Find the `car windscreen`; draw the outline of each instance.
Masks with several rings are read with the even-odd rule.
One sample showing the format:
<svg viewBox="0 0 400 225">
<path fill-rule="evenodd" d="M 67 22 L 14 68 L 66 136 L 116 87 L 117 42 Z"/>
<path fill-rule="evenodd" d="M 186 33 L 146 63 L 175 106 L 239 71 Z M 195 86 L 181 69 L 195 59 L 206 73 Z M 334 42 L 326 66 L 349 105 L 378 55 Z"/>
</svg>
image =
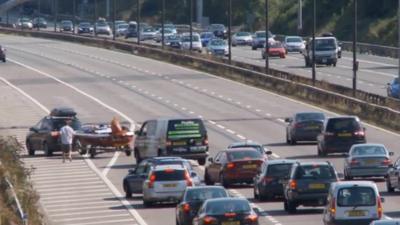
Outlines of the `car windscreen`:
<svg viewBox="0 0 400 225">
<path fill-rule="evenodd" d="M 234 212 L 239 213 L 243 213 L 250 212 L 251 210 L 249 203 L 245 200 L 237 199 L 226 199 L 228 200 L 212 201 L 208 202 L 206 206 L 206 214 L 209 215 L 222 215 L 226 213 Z"/>
<path fill-rule="evenodd" d="M 325 129 L 329 132 L 333 132 L 352 131 L 356 131 L 360 130 L 360 124 L 353 118 L 333 118 L 335 119 L 330 119 L 327 125 L 327 129 Z"/>
<path fill-rule="evenodd" d="M 145 27 L 144 32 L 155 32 L 155 29 L 151 28 L 146 28 Z"/>
<path fill-rule="evenodd" d="M 212 33 L 202 33 L 201 36 L 201 38 L 210 38 L 214 36 Z"/>
<path fill-rule="evenodd" d="M 272 177 L 278 177 L 280 178 L 289 176 L 289 174 L 291 170 L 293 164 L 286 163 L 284 164 L 275 164 L 269 165 L 267 171 L 266 175 Z"/>
<path fill-rule="evenodd" d="M 282 48 L 283 47 L 281 43 L 279 42 L 274 42 L 270 43 L 269 47 L 272 48 Z"/>
<path fill-rule="evenodd" d="M 167 170 L 159 171 L 155 171 L 154 174 L 156 178 L 156 181 L 171 181 L 184 180 L 185 178 L 185 170 L 181 170 L 165 169 Z"/>
<path fill-rule="evenodd" d="M 257 32 L 256 35 L 257 38 L 265 38 L 266 37 L 266 33 L 264 32 Z"/>
<path fill-rule="evenodd" d="M 334 171 L 330 166 L 326 165 L 301 165 L 300 167 L 299 165 L 295 173 L 295 179 L 334 179 L 336 176 Z"/>
<path fill-rule="evenodd" d="M 202 120 L 198 119 L 184 119 L 178 120 L 180 119 L 176 120 L 170 120 L 168 123 L 167 139 L 171 139 L 192 138 L 200 138 L 207 134 L 203 123 Z"/>
<path fill-rule="evenodd" d="M 187 191 L 184 198 L 185 198 L 185 201 L 204 201 L 208 199 L 217 198 L 228 197 L 227 192 L 221 188 L 198 188 L 200 189 L 194 188 L 196 189 L 191 189 Z"/>
<path fill-rule="evenodd" d="M 62 24 L 64 26 L 68 26 L 72 25 L 72 22 L 70 21 L 63 21 Z"/>
<path fill-rule="evenodd" d="M 324 121 L 325 119 L 325 118 L 324 114 L 320 113 L 298 113 L 300 114 L 296 114 L 295 119 L 296 121 L 300 121 L 315 120 L 319 120 Z"/>
<path fill-rule="evenodd" d="M 192 41 L 195 42 L 201 41 L 200 40 L 199 36 L 195 35 L 192 36 Z M 190 42 L 190 36 L 183 36 L 182 39 L 183 42 Z"/>
<path fill-rule="evenodd" d="M 358 146 L 353 149 L 351 153 L 352 156 L 372 155 L 380 155 L 380 156 L 388 154 L 385 148 L 381 146 Z"/>
<path fill-rule="evenodd" d="M 255 149 L 262 154 L 264 154 L 264 148 L 262 146 L 258 145 L 249 145 L 243 144 L 245 145 L 234 145 L 229 148 L 251 148 Z"/>
<path fill-rule="evenodd" d="M 227 152 L 228 157 L 231 161 L 240 160 L 246 160 L 261 159 L 263 156 L 256 150 L 233 150 Z"/>
<path fill-rule="evenodd" d="M 315 44 L 316 51 L 324 51 L 335 50 L 337 47 L 334 39 L 317 39 L 316 42 L 316 46 Z"/>
<path fill-rule="evenodd" d="M 350 207 L 369 206 L 375 206 L 376 204 L 376 198 L 375 191 L 370 187 L 349 187 L 347 188 L 341 188 L 338 192 L 337 201 L 337 205 L 343 207 Z"/>
<path fill-rule="evenodd" d="M 90 24 L 88 23 L 82 23 L 78 25 L 81 27 L 86 28 L 90 27 Z"/>
<path fill-rule="evenodd" d="M 250 33 L 246 32 L 239 32 L 239 34 L 238 32 L 236 36 L 241 37 L 247 36 L 251 36 Z"/>
<path fill-rule="evenodd" d="M 117 26 L 119 27 L 117 28 L 122 29 L 126 29 L 130 26 L 127 24 L 121 24 Z"/>
<path fill-rule="evenodd" d="M 292 38 L 287 38 L 286 41 L 288 43 L 297 43 L 302 42 L 304 41 L 300 38 L 294 37 L 290 37 Z"/>
<path fill-rule="evenodd" d="M 217 40 L 212 40 L 210 43 L 210 45 L 217 46 L 224 46 L 225 45 L 225 41 L 220 39 L 215 39 Z"/>
<path fill-rule="evenodd" d="M 60 130 L 65 124 L 66 119 L 62 118 L 64 119 L 52 119 L 53 126 L 53 130 Z M 79 130 L 81 128 L 81 124 L 79 120 L 75 118 L 73 119 L 72 120 L 71 127 L 75 130 Z"/>
</svg>

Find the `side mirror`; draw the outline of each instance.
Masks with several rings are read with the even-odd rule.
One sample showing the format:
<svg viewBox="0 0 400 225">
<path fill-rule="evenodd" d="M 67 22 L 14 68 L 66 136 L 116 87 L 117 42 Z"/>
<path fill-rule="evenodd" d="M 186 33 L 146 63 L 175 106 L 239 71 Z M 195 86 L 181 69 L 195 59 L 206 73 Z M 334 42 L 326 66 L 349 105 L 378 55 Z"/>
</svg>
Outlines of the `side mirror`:
<svg viewBox="0 0 400 225">
<path fill-rule="evenodd" d="M 211 157 L 207 159 L 209 160 L 208 161 L 211 163 L 215 162 L 214 161 L 212 157 Z"/>
<path fill-rule="evenodd" d="M 390 84 L 392 83 L 387 83 L 388 86 L 392 85 Z"/>
<path fill-rule="evenodd" d="M 136 170 L 136 168 L 134 169 L 129 169 L 128 172 L 130 174 L 134 174 Z"/>
<path fill-rule="evenodd" d="M 292 119 L 290 118 L 285 118 L 285 122 L 288 123 L 292 122 Z"/>
<path fill-rule="evenodd" d="M 382 203 L 385 203 L 385 198 L 382 197 L 380 198 Z"/>
<path fill-rule="evenodd" d="M 268 150 L 265 150 L 265 154 L 268 155 L 272 155 L 273 154 L 272 151 Z"/>
<path fill-rule="evenodd" d="M 140 134 L 140 131 L 138 130 L 133 133 L 137 136 L 141 135 Z"/>
<path fill-rule="evenodd" d="M 36 133 L 38 132 L 38 129 L 34 127 L 30 127 L 30 129 L 29 130 Z"/>
<path fill-rule="evenodd" d="M 344 44 L 342 42 L 338 42 L 338 46 L 342 47 L 341 46 Z"/>
<path fill-rule="evenodd" d="M 394 152 L 389 152 L 389 156 L 393 156 L 394 154 Z"/>
<path fill-rule="evenodd" d="M 198 176 L 196 172 L 191 172 L 190 175 L 192 178 L 195 177 L 197 177 Z"/>
</svg>

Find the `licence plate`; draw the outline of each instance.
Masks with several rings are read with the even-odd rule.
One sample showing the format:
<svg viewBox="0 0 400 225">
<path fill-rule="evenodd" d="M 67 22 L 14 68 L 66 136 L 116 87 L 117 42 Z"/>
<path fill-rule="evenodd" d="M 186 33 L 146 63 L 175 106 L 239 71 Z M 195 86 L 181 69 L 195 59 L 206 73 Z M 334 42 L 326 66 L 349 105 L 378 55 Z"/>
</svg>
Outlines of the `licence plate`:
<svg viewBox="0 0 400 225">
<path fill-rule="evenodd" d="M 174 184 L 163 184 L 163 187 L 167 187 L 170 188 L 175 187 L 178 185 Z"/>
<path fill-rule="evenodd" d="M 316 183 L 318 184 L 310 184 L 309 187 L 311 189 L 325 189 L 325 184 L 320 184 Z"/>
<path fill-rule="evenodd" d="M 240 221 L 224 221 L 226 222 L 222 222 L 222 225 L 240 225 Z"/>
<path fill-rule="evenodd" d="M 365 216 L 365 211 L 357 210 L 350 210 L 352 211 L 348 211 L 348 216 L 351 217 L 360 217 Z"/>
<path fill-rule="evenodd" d="M 353 135 L 350 133 L 340 133 L 339 132 L 338 137 L 350 137 Z"/>
<path fill-rule="evenodd" d="M 172 142 L 172 144 L 173 146 L 186 145 L 186 142 L 184 141 L 179 141 L 177 142 Z"/>
<path fill-rule="evenodd" d="M 371 164 L 375 164 L 376 162 L 376 160 L 366 160 L 366 162 L 365 160 L 366 164 L 371 165 Z"/>
<path fill-rule="evenodd" d="M 311 130 L 315 129 L 319 129 L 319 126 L 309 126 L 305 128 Z"/>
<path fill-rule="evenodd" d="M 241 168 L 246 169 L 256 169 L 257 167 L 257 165 L 253 164 L 251 165 L 243 165 L 243 167 Z"/>
</svg>

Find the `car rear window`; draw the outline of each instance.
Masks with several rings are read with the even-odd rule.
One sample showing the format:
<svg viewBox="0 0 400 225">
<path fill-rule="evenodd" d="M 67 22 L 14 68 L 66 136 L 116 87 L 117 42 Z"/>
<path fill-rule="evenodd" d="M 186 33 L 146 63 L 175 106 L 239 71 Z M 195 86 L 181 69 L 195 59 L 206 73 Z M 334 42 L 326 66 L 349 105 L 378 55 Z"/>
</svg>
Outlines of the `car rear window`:
<svg viewBox="0 0 400 225">
<path fill-rule="evenodd" d="M 351 187 L 347 188 L 344 188 L 340 189 L 338 193 L 337 202 L 338 206 L 346 207 L 367 206 L 374 206 L 376 203 L 376 197 L 375 193 L 373 189 L 369 187 Z"/>
<path fill-rule="evenodd" d="M 292 164 L 272 164 L 274 165 L 269 165 L 267 171 L 267 176 L 276 177 L 283 177 L 288 176 L 291 170 L 292 166 Z"/>
<path fill-rule="evenodd" d="M 236 145 L 229 147 L 233 149 L 236 148 L 251 148 L 255 149 L 262 154 L 264 154 L 264 148 L 262 146 L 258 145 Z"/>
<path fill-rule="evenodd" d="M 185 200 L 188 201 L 204 201 L 208 199 L 217 198 L 228 197 L 227 192 L 221 188 L 203 188 L 199 189 L 192 189 L 188 190 L 185 196 Z"/>
<path fill-rule="evenodd" d="M 384 147 L 380 146 L 358 146 L 360 147 L 355 147 L 352 152 L 352 155 L 356 156 L 369 155 L 386 155 L 387 152 L 386 151 Z"/>
<path fill-rule="evenodd" d="M 206 133 L 206 131 L 203 123 L 202 120 L 196 119 L 190 119 L 186 120 L 173 120 L 169 121 L 168 125 L 168 129 L 167 133 L 168 139 L 172 139 L 191 138 L 199 138 L 203 137 Z"/>
<path fill-rule="evenodd" d="M 65 120 L 67 119 L 54 119 L 52 120 L 53 122 L 53 130 L 60 130 L 65 124 Z M 75 118 L 76 119 L 72 119 L 72 122 L 71 127 L 75 130 L 79 130 L 81 128 L 81 124 L 79 120 Z"/>
<path fill-rule="evenodd" d="M 168 170 L 160 171 L 155 171 L 154 174 L 155 176 L 157 181 L 171 181 L 184 180 L 185 178 L 185 170 L 176 170 L 170 169 L 172 170 L 166 169 Z"/>
<path fill-rule="evenodd" d="M 330 119 L 327 125 L 327 131 L 330 132 L 353 131 L 355 131 L 360 130 L 360 125 L 356 119 L 352 118 L 333 118 L 335 119 Z"/>
<path fill-rule="evenodd" d="M 206 206 L 206 214 L 209 215 L 219 215 L 231 212 L 241 213 L 250 212 L 251 210 L 250 206 L 248 202 L 249 201 L 238 199 L 230 199 L 228 200 L 215 201 L 209 202 Z"/>
<path fill-rule="evenodd" d="M 324 114 L 320 113 L 300 113 L 302 114 L 297 114 L 295 118 L 297 122 L 298 121 L 315 120 L 325 120 L 325 118 Z"/>
<path fill-rule="evenodd" d="M 302 165 L 297 167 L 295 175 L 296 180 L 297 179 L 334 179 L 336 176 L 334 171 L 330 166 L 326 165 Z"/>
<path fill-rule="evenodd" d="M 255 159 L 259 159 L 263 157 L 257 150 L 246 150 L 238 151 L 240 150 L 235 150 L 233 151 L 228 151 L 227 156 L 228 154 L 229 159 L 234 161 L 235 160 L 244 160 L 249 159 L 247 160 Z"/>
</svg>

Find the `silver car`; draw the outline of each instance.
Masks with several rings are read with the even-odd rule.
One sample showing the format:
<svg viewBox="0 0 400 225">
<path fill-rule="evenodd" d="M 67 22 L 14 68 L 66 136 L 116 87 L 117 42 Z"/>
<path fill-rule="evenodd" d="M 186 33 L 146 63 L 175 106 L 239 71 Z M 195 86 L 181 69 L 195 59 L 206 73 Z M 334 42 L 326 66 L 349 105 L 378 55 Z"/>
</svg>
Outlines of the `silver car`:
<svg viewBox="0 0 400 225">
<path fill-rule="evenodd" d="M 356 177 L 386 177 L 389 167 L 392 163 L 389 157 L 393 155 L 393 152 L 389 152 L 384 145 L 380 144 L 356 144 L 351 147 L 348 157 L 345 159 L 344 168 L 344 175 L 346 180 L 350 180 Z"/>
<path fill-rule="evenodd" d="M 145 207 L 148 207 L 155 203 L 160 202 L 179 202 L 181 199 L 186 188 L 186 187 L 193 186 L 193 182 L 187 169 L 181 165 L 164 165 L 160 166 L 157 166 L 151 170 L 148 177 L 143 184 L 143 203 Z"/>
<path fill-rule="evenodd" d="M 125 36 L 126 33 L 129 26 L 129 24 L 127 23 L 118 23 L 116 26 L 115 34 L 117 37 L 121 36 Z"/>
<path fill-rule="evenodd" d="M 95 26 L 95 30 L 96 34 L 98 34 L 111 35 L 112 33 L 111 29 L 107 22 L 102 20 L 98 20 L 100 21 L 96 22 Z"/>
<path fill-rule="evenodd" d="M 236 32 L 232 37 L 232 46 L 243 45 L 251 45 L 253 40 L 251 33 L 247 32 Z"/>
<path fill-rule="evenodd" d="M 202 44 L 200 36 L 198 33 L 193 33 L 192 36 L 192 50 L 194 51 L 198 51 L 200 54 L 202 51 Z M 185 33 L 182 35 L 181 42 L 181 49 L 184 50 L 190 50 L 190 35 L 189 33 Z"/>
<path fill-rule="evenodd" d="M 303 37 L 295 36 L 286 36 L 284 42 L 284 46 L 287 52 L 297 52 L 301 53 L 305 48 L 305 41 L 301 38 Z"/>
<path fill-rule="evenodd" d="M 140 39 L 143 40 L 152 40 L 156 37 L 156 33 L 157 33 L 156 29 L 155 29 L 151 27 L 147 27 L 143 29 L 140 34 Z"/>
<path fill-rule="evenodd" d="M 207 49 L 207 53 L 210 54 L 217 56 L 228 56 L 229 54 L 229 49 L 227 44 L 225 40 L 221 39 L 212 39 L 208 44 Z"/>
</svg>

